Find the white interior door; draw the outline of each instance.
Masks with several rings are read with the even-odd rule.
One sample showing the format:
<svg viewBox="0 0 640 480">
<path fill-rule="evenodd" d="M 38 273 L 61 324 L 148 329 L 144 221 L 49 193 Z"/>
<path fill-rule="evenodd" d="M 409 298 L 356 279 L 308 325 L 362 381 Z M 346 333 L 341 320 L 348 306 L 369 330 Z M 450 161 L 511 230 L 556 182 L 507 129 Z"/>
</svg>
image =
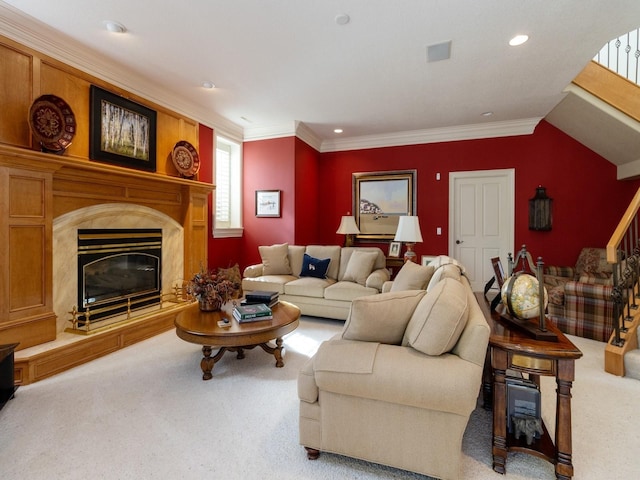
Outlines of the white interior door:
<svg viewBox="0 0 640 480">
<path fill-rule="evenodd" d="M 500 256 L 504 269 L 507 265 L 507 253 L 513 252 L 514 236 L 514 169 L 461 172 L 451 172 L 449 178 L 449 249 L 450 255 L 459 260 L 465 266 L 473 291 L 482 291 L 485 285 L 493 276 L 491 258 Z"/>
</svg>

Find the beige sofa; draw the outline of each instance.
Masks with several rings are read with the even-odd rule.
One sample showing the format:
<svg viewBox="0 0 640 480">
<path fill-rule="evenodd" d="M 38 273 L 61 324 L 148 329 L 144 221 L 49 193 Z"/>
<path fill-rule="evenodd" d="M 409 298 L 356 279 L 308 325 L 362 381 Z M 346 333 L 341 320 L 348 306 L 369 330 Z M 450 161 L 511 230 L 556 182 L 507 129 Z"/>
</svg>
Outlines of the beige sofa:
<svg viewBox="0 0 640 480">
<path fill-rule="evenodd" d="M 489 327 L 466 278 L 461 273 L 459 267 L 449 263 L 423 275 L 429 281 L 437 275 L 436 281 L 429 283 L 429 291 L 393 289 L 387 292 L 354 300 L 351 312 L 341 334 L 321 344 L 315 356 L 309 359 L 300 372 L 298 379 L 300 444 L 306 448 L 310 459 L 317 458 L 320 451 L 336 453 L 444 479 L 459 478 L 462 438 L 471 413 L 476 407 L 490 332 Z M 421 268 L 415 264 L 400 270 L 398 278 L 406 268 Z M 417 283 L 424 284 L 424 278 Z"/>
<path fill-rule="evenodd" d="M 373 247 L 348 247 L 315 245 L 305 246 L 290 245 L 284 244 L 259 247 L 262 263 L 249 266 L 243 272 L 242 287 L 245 294 L 255 291 L 278 291 L 281 299 L 294 304 L 300 308 L 302 314 L 343 320 L 347 318 L 353 299 L 379 293 L 390 275 L 386 267 L 386 258 L 381 249 Z"/>
</svg>

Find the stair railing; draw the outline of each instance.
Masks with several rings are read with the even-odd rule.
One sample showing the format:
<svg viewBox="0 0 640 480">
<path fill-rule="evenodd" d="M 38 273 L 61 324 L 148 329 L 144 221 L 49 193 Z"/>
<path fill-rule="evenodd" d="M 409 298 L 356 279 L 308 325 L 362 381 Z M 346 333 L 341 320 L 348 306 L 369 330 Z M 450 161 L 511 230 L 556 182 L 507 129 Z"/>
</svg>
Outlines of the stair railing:
<svg viewBox="0 0 640 480">
<path fill-rule="evenodd" d="M 631 31 L 615 39 L 613 39 L 603 46 L 593 60 L 622 76 L 635 83 L 640 85 L 640 28 Z"/>
<path fill-rule="evenodd" d="M 613 286 L 611 298 L 614 304 L 614 318 L 613 322 L 614 334 L 610 344 L 620 347 L 625 344 L 621 334 L 627 331 L 626 322 L 633 320 L 635 312 L 638 308 L 637 300 L 640 296 L 640 288 L 638 280 L 640 272 L 640 213 L 640 189 L 638 189 L 607 245 L 607 262 L 613 266 Z"/>
</svg>

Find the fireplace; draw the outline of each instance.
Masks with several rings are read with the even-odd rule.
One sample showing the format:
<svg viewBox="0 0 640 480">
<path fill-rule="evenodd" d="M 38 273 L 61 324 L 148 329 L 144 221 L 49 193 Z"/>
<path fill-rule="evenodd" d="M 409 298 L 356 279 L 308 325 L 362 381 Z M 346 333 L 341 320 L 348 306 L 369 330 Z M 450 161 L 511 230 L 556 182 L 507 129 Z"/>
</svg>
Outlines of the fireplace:
<svg viewBox="0 0 640 480">
<path fill-rule="evenodd" d="M 78 321 L 81 327 L 86 321 L 86 312 L 89 308 L 91 323 L 113 317 L 122 313 L 160 304 L 162 289 L 162 229 L 138 228 L 140 229 L 78 229 L 77 243 L 78 261 Z"/>
<path fill-rule="evenodd" d="M 92 162 L 80 154 L 55 156 L 18 147 L 0 145 L 0 168 L 4 182 L 2 191 L 8 200 L 0 206 L 5 234 L 5 261 L 0 268 L 4 279 L 0 304 L 4 313 L 0 323 L 0 337 L 10 343 L 19 342 L 16 360 L 16 382 L 26 385 L 125 347 L 172 328 L 176 316 L 186 306 L 173 300 L 175 291 L 207 260 L 208 222 L 208 196 L 214 189 L 213 185 L 195 180 L 173 177 L 163 171 L 145 173 Z M 143 308 L 128 316 L 124 314 L 96 322 L 96 329 L 68 332 L 75 314 L 81 307 L 78 296 L 78 231 L 82 229 L 115 229 L 160 229 L 162 233 L 161 261 L 158 272 L 164 302 L 160 305 Z"/>
</svg>

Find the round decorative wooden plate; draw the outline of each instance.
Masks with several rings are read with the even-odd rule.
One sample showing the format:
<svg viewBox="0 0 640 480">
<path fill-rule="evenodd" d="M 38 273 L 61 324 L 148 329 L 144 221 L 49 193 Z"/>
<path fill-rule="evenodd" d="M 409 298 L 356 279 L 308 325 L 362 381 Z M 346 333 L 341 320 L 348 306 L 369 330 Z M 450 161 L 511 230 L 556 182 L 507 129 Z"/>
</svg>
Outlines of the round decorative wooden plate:
<svg viewBox="0 0 640 480">
<path fill-rule="evenodd" d="M 172 153 L 172 160 L 175 167 L 182 176 L 190 178 L 196 175 L 200 168 L 200 162 L 198 153 L 193 145 L 186 141 L 180 141 L 175 144 Z"/>
<path fill-rule="evenodd" d="M 48 151 L 56 153 L 61 153 L 71 144 L 76 131 L 76 121 L 73 112 L 68 104 L 62 99 L 54 95 L 47 94 L 39 97 L 34 101 L 30 109 L 29 116 L 29 124 L 35 139 L 40 143 L 44 151 Z"/>
</svg>

